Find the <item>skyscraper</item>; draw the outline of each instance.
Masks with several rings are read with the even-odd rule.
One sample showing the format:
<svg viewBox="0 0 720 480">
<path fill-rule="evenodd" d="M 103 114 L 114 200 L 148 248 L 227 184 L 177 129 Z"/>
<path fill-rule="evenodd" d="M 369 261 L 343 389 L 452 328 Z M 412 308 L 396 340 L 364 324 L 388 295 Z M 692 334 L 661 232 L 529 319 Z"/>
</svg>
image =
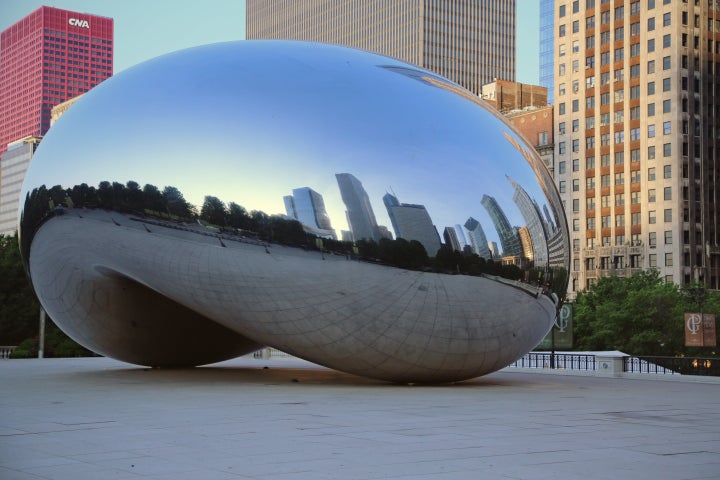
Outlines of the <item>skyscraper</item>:
<svg viewBox="0 0 720 480">
<path fill-rule="evenodd" d="M 408 0 L 400 2 L 392 0 L 339 1 L 329 0 L 246 0 L 246 39 L 296 39 L 338 44 L 367 50 L 395 57 L 446 77 L 478 95 L 482 85 L 496 78 L 515 81 L 515 30 L 516 0 Z"/>
<path fill-rule="evenodd" d="M 481 203 L 485 208 L 489 214 L 500 239 L 502 250 L 502 256 L 522 256 L 522 249 L 517 232 L 510 224 L 504 212 L 497 202 L 494 197 L 484 194 Z"/>
<path fill-rule="evenodd" d="M 657 269 L 666 280 L 682 284 L 699 281 L 714 289 L 720 288 L 720 167 L 719 163 L 720 99 L 720 3 L 716 1 L 577 1 L 557 0 L 555 4 L 555 84 L 556 178 L 566 209 L 572 244 L 570 298 L 605 275 L 628 275 L 644 269 Z"/>
<path fill-rule="evenodd" d="M 297 220 L 305 226 L 314 230 L 310 233 L 316 233 L 321 236 L 329 236 L 336 239 L 336 236 L 327 213 L 322 195 L 308 187 L 302 187 L 293 189 L 293 194 L 284 197 L 286 212 L 288 216 Z"/>
<path fill-rule="evenodd" d="M 525 227 L 528 235 L 528 240 L 521 238 L 522 244 L 527 258 L 534 261 L 535 267 L 543 267 L 548 265 L 548 238 L 550 237 L 549 228 L 545 223 L 538 205 L 521 186 L 510 177 L 506 177 L 514 190 L 513 200 L 516 204 L 522 215 L 526 223 Z M 529 246 L 531 251 L 527 250 Z"/>
<path fill-rule="evenodd" d="M 338 173 L 336 176 L 342 199 L 346 207 L 346 215 L 348 223 L 355 241 L 363 239 L 378 241 L 381 237 L 376 218 L 366 191 L 359 180 L 350 173 Z"/>
<path fill-rule="evenodd" d="M 113 19 L 43 6 L 0 33 L 0 154 L 6 150 L 8 143 L 30 136 L 43 136 L 50 126 L 52 107 L 87 91 L 113 74 Z"/>
<path fill-rule="evenodd" d="M 540 0 L 539 51 L 540 62 L 539 67 L 540 85 L 547 88 L 548 95 L 547 100 L 548 104 L 552 104 L 554 99 L 554 0 Z"/>
<path fill-rule="evenodd" d="M 40 142 L 40 138 L 31 136 L 11 143 L 9 148 L 1 155 L 2 168 L 0 172 L 0 235 L 13 235 L 17 229 L 17 225 L 20 193 L 24 176 L 32 157 Z"/>
<path fill-rule="evenodd" d="M 430 257 L 434 257 L 441 246 L 440 238 L 429 214 L 424 205 L 419 205 L 400 203 L 396 197 L 388 193 L 382 198 L 388 212 L 396 238 L 402 238 L 409 241 L 416 240 L 421 243 Z"/>
<path fill-rule="evenodd" d="M 487 239 L 480 223 L 472 217 L 469 217 L 464 225 L 467 230 L 474 253 L 475 253 L 481 257 L 488 259 L 492 258 L 492 254 L 489 248 Z"/>
</svg>

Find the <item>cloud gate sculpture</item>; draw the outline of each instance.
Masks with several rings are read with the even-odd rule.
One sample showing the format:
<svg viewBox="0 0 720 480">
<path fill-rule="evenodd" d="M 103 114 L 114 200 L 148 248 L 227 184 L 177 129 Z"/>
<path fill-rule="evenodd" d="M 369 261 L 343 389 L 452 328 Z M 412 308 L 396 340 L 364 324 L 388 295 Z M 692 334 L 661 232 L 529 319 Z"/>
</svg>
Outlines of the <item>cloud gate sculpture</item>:
<svg viewBox="0 0 720 480">
<path fill-rule="evenodd" d="M 549 331 L 567 286 L 568 234 L 562 205 L 547 168 L 509 123 L 466 90 L 434 74 L 398 60 L 348 48 L 303 42 L 245 41 L 202 46 L 159 57 L 114 76 L 85 95 L 51 129 L 36 152 L 25 178 L 20 226 L 21 251 L 34 289 L 47 314 L 72 338 L 97 353 L 142 366 L 192 366 L 224 360 L 270 346 L 333 369 L 394 382 L 446 382 L 471 378 L 501 369 L 533 348 Z"/>
</svg>

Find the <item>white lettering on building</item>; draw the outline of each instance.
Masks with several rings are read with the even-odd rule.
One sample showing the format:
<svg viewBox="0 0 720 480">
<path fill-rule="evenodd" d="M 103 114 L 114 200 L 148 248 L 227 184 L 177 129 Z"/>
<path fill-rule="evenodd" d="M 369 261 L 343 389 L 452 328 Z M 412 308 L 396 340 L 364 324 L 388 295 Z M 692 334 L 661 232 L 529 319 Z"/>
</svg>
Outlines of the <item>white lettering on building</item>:
<svg viewBox="0 0 720 480">
<path fill-rule="evenodd" d="M 83 20 L 74 18 L 69 18 L 69 23 L 70 25 L 82 28 L 90 28 L 89 23 L 87 20 Z"/>
</svg>

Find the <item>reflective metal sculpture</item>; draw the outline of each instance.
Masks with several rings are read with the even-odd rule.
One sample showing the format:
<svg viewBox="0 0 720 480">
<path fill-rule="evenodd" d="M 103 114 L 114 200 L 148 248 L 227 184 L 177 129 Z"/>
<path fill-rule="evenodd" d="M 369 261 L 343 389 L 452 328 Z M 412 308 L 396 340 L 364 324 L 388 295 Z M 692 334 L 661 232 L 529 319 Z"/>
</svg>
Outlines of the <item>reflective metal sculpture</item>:
<svg viewBox="0 0 720 480">
<path fill-rule="evenodd" d="M 502 118 L 469 92 L 434 74 L 390 58 L 341 47 L 300 42 L 246 41 L 199 47 L 160 57 L 118 74 L 92 90 L 65 114 L 43 140 L 25 178 L 20 243 L 34 289 L 47 313 L 72 338 L 98 353 L 136 364 L 159 366 L 198 365 L 234 357 L 268 345 L 337 370 L 398 382 L 440 382 L 466 379 L 501 369 L 534 347 L 550 329 L 567 283 L 568 235 L 561 204 L 548 171 L 531 148 Z"/>
</svg>

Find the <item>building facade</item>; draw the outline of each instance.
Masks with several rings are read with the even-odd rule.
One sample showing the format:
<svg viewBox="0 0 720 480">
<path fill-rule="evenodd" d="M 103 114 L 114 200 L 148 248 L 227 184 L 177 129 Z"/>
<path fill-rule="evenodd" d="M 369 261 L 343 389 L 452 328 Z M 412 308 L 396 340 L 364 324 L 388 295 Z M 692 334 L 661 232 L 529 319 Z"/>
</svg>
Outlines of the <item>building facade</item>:
<svg viewBox="0 0 720 480">
<path fill-rule="evenodd" d="M 441 246 L 439 235 L 425 206 L 413 204 L 400 203 L 394 195 L 388 193 L 383 198 L 383 202 L 387 210 L 396 238 L 402 238 L 409 241 L 415 240 L 421 243 L 430 257 L 434 257 Z"/>
<path fill-rule="evenodd" d="M 349 173 L 337 173 L 336 177 L 343 202 L 345 203 L 347 221 L 352 233 L 353 240 L 356 241 L 364 239 L 378 242 L 382 236 L 368 195 L 361 182 L 356 177 Z"/>
<path fill-rule="evenodd" d="M 720 108 L 720 2 L 667 0 L 584 0 L 580 1 L 558 0 L 554 2 L 555 46 L 555 175 L 567 215 L 571 238 L 570 298 L 605 275 L 628 275 L 644 269 L 658 269 L 665 280 L 682 284 L 699 281 L 714 289 L 720 288 L 720 171 L 718 167 L 718 148 Z"/>
<path fill-rule="evenodd" d="M 483 84 L 501 78 L 515 81 L 515 50 L 516 0 L 408 0 L 400 2 L 389 0 L 338 2 L 331 0 L 309 0 L 300 2 L 292 0 L 246 0 L 246 39 L 291 39 L 333 43 L 367 50 L 391 56 L 430 70 L 451 80 L 479 95 Z"/>
<path fill-rule="evenodd" d="M 312 233 L 322 237 L 335 239 L 337 238 L 326 210 L 324 200 L 321 194 L 308 187 L 294 188 L 292 194 L 283 197 L 286 213 L 290 217 L 297 220 Z"/>
<path fill-rule="evenodd" d="M 3 167 L 0 171 L 0 235 L 14 235 L 17 229 L 20 194 L 24 177 L 32 157 L 42 138 L 30 136 L 9 144 L 8 148 L 2 155 L 0 159 Z"/>
<path fill-rule="evenodd" d="M 87 91 L 113 74 L 114 24 L 111 18 L 103 17 L 43 6 L 0 33 L 0 154 L 6 150 L 8 143 L 30 136 L 43 136 L 50 127 L 51 109 L 56 105 Z"/>
<path fill-rule="evenodd" d="M 539 50 L 539 67 L 540 85 L 547 88 L 548 96 L 548 104 L 553 104 L 554 96 L 554 0 L 540 0 Z"/>
</svg>

